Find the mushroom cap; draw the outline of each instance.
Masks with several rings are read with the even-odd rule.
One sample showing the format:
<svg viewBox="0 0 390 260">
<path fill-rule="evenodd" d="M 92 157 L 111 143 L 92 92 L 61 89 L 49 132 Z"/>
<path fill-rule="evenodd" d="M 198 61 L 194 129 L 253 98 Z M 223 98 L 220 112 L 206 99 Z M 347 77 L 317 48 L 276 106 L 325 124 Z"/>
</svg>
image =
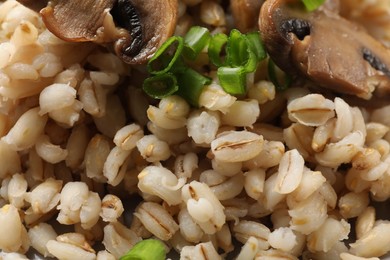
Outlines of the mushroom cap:
<svg viewBox="0 0 390 260">
<path fill-rule="evenodd" d="M 296 6 L 292 0 L 267 0 L 261 8 L 259 20 L 259 28 L 266 48 L 270 56 L 279 67 L 290 74 L 304 76 L 320 86 L 332 89 L 337 92 L 355 95 L 367 99 L 371 98 L 374 91 L 380 95 L 390 92 L 390 51 L 355 24 L 341 17 L 337 13 L 338 5 L 331 2 L 316 11 L 308 13 Z"/>
</svg>

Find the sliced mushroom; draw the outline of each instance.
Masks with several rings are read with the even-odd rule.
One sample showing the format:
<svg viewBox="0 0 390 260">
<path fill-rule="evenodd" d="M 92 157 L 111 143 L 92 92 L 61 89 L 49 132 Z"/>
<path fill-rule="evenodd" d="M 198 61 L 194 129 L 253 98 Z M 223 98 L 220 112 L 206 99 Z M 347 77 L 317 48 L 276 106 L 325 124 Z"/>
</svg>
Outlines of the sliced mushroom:
<svg viewBox="0 0 390 260">
<path fill-rule="evenodd" d="M 65 40 L 75 42 L 95 41 L 97 38 L 97 32 L 99 28 L 103 26 L 104 17 L 107 13 L 106 9 L 110 10 L 116 1 L 114 0 L 97 1 L 91 0 L 78 1 L 76 0 L 70 0 L 66 1 L 62 0 L 57 0 L 55 1 L 49 1 L 48 5 L 40 11 L 43 20 L 47 28 L 58 37 Z"/>
<path fill-rule="evenodd" d="M 261 5 L 263 4 L 264 0 L 231 0 L 230 3 L 231 11 L 234 19 L 235 27 L 242 32 L 247 32 L 253 29 L 255 29 Z"/>
<path fill-rule="evenodd" d="M 132 64 L 137 64 L 146 62 L 155 52 L 161 44 L 165 42 L 174 32 L 176 27 L 178 4 L 177 0 L 167 0 L 163 1 L 159 0 L 119 0 L 114 11 L 114 18 L 119 24 L 132 33 L 130 38 L 125 38 L 116 42 L 115 46 L 115 50 L 118 56 L 127 63 Z M 136 43 L 132 44 L 135 39 Z"/>
<path fill-rule="evenodd" d="M 146 1 L 142 0 L 67 0 L 39 1 L 39 3 L 29 0 L 18 1 L 35 10 L 40 7 L 46 2 L 49 4 L 40 11 L 44 22 L 47 28 L 58 37 L 64 40 L 72 42 L 82 42 L 89 41 L 112 44 L 117 55 L 125 62 L 131 64 L 138 64 L 145 63 L 165 40 L 172 35 L 175 29 L 177 17 L 177 0 L 150 0 Z"/>
<path fill-rule="evenodd" d="M 354 95 L 367 99 L 371 98 L 373 93 L 380 95 L 390 94 L 390 51 L 379 42 L 366 33 L 362 28 L 341 17 L 335 12 L 337 5 L 328 2 L 325 6 L 313 12 L 305 12 L 302 6 L 290 0 L 267 0 L 262 6 L 259 19 L 259 28 L 266 48 L 274 62 L 282 69 L 292 75 L 303 75 L 322 87 L 329 88 L 337 92 Z"/>
</svg>

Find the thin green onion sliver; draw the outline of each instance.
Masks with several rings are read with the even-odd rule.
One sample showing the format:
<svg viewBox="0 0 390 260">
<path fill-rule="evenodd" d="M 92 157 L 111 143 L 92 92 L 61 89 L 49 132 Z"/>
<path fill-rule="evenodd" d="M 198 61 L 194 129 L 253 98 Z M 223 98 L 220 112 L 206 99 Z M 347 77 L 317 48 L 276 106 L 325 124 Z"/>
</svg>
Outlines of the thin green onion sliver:
<svg viewBox="0 0 390 260">
<path fill-rule="evenodd" d="M 246 73 L 244 68 L 242 67 L 233 67 L 235 68 L 227 67 L 219 67 L 217 73 L 219 81 L 220 84 L 225 91 L 226 92 L 233 95 L 238 95 L 245 94 L 246 92 Z"/>
<path fill-rule="evenodd" d="M 198 26 L 193 26 L 184 37 L 184 46 L 183 55 L 187 58 L 193 60 L 197 59 L 196 58 L 199 54 L 207 45 L 209 41 L 210 37 L 210 33 L 208 29 L 204 27 Z"/>
<path fill-rule="evenodd" d="M 176 77 L 171 73 L 166 73 L 164 74 L 156 75 L 152 77 L 150 77 L 145 80 L 144 79 L 143 88 L 144 92 L 153 98 L 160 99 L 171 95 L 178 91 L 178 86 Z"/>
<path fill-rule="evenodd" d="M 326 1 L 324 0 L 302 0 L 302 1 L 305 6 L 307 11 L 313 11 L 323 4 Z"/>
<path fill-rule="evenodd" d="M 179 73 L 177 77 L 179 88 L 178 94 L 184 98 L 187 102 L 193 106 L 198 107 L 199 105 L 199 98 L 205 85 L 211 84 L 211 79 L 204 76 L 191 68 L 187 68 L 183 73 Z"/>
<path fill-rule="evenodd" d="M 250 73 L 255 71 L 257 67 L 257 57 L 255 53 L 248 49 L 248 58 L 245 63 L 244 63 L 242 67 L 244 68 L 245 72 Z"/>
<path fill-rule="evenodd" d="M 258 61 L 260 61 L 266 58 L 267 56 L 264 45 L 261 39 L 260 34 L 259 32 L 253 32 L 246 34 L 246 36 L 248 40 L 249 46 L 256 56 Z"/>
<path fill-rule="evenodd" d="M 208 48 L 208 53 L 210 61 L 216 66 L 219 67 L 223 66 L 225 63 L 222 58 L 224 48 L 228 40 L 228 36 L 227 35 L 222 33 L 218 33 L 211 37 L 210 40 Z"/>
<path fill-rule="evenodd" d="M 268 76 L 270 81 L 274 84 L 276 89 L 282 91 L 287 89 L 291 84 L 291 80 L 290 76 L 286 74 L 283 71 L 283 75 L 282 80 L 281 82 L 277 74 L 277 70 L 280 70 L 274 63 L 271 59 L 269 59 L 268 64 Z"/>
<path fill-rule="evenodd" d="M 247 40 L 245 36 L 241 32 L 236 29 L 232 29 L 230 33 L 227 44 L 227 63 L 232 67 L 237 67 L 242 66 L 246 63 L 249 58 L 248 50 L 249 48 Z"/>
<path fill-rule="evenodd" d="M 165 42 L 161 46 L 154 55 L 149 61 L 147 65 L 148 72 L 155 75 L 162 74 L 166 73 L 171 70 L 175 63 L 180 60 L 179 58 L 183 50 L 184 45 L 184 41 L 182 37 L 178 36 L 172 36 Z"/>
<path fill-rule="evenodd" d="M 233 29 L 230 34 L 227 45 L 227 62 L 230 67 L 243 67 L 246 73 L 254 72 L 256 69 L 258 60 L 256 52 L 249 39 L 246 35 L 242 34 L 237 30 Z"/>
<path fill-rule="evenodd" d="M 165 260 L 166 258 L 166 253 L 165 248 L 162 242 L 158 240 L 154 239 L 147 239 L 139 242 L 132 247 L 129 252 L 128 252 L 123 256 L 118 259 L 121 260 L 152 260 L 150 259 L 157 260 Z"/>
</svg>

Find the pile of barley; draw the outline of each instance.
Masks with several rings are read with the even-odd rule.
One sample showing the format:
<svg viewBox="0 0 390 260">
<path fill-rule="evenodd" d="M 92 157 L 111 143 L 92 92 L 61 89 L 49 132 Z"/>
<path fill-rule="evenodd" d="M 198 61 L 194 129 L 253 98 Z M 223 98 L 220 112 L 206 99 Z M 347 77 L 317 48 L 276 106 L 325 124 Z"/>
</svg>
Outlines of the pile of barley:
<svg viewBox="0 0 390 260">
<path fill-rule="evenodd" d="M 372 111 L 350 106 L 340 98 L 329 99 L 302 88 L 293 88 L 278 94 L 273 84 L 260 78 L 251 84 L 247 96 L 238 98 L 225 93 L 215 80 L 200 94 L 200 108 L 192 108 L 179 96 L 170 96 L 156 103 L 145 97 L 140 89 L 126 85 L 126 81 L 137 73 L 103 48 L 92 44 L 72 44 L 61 41 L 45 29 L 38 15 L 11 0 L 0 5 L 0 239 L 1 259 L 26 259 L 33 250 L 46 257 L 62 259 L 118 259 L 140 240 L 152 237 L 165 243 L 167 251 L 177 251 L 182 259 L 299 259 L 376 259 L 390 251 L 390 221 L 378 219 L 372 201 L 386 201 L 390 196 L 390 106 Z M 181 34 L 193 22 L 186 8 L 192 5 L 200 5 L 202 21 L 222 30 L 228 20 L 218 2 L 181 0 L 180 17 L 177 33 Z M 125 201 L 142 196 L 142 201 L 133 209 L 124 209 Z M 132 216 L 129 223 L 124 216 L 125 210 Z"/>
</svg>

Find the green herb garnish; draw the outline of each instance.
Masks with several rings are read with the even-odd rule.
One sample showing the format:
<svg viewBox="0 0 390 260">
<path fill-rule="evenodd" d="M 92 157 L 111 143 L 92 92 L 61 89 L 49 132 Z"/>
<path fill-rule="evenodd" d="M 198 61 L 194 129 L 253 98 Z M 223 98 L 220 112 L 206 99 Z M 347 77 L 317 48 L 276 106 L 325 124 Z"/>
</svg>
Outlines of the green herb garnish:
<svg viewBox="0 0 390 260">
<path fill-rule="evenodd" d="M 177 79 L 176 78 L 172 73 L 169 72 L 167 73 L 153 76 L 146 79 L 145 80 L 143 84 L 143 89 L 145 93 L 152 97 L 157 99 L 161 99 L 168 96 L 173 95 L 178 89 Z"/>
<path fill-rule="evenodd" d="M 197 26 L 193 26 L 187 33 L 184 38 L 184 51 L 183 53 L 185 57 L 191 60 L 195 60 L 201 51 L 206 47 L 209 42 L 210 37 L 210 33 L 208 29 L 203 27 Z"/>
<path fill-rule="evenodd" d="M 305 6 L 306 10 L 310 12 L 313 11 L 323 4 L 326 1 L 324 0 L 302 0 L 302 1 Z"/>
<path fill-rule="evenodd" d="M 271 59 L 269 59 L 268 64 L 268 77 L 270 81 L 274 84 L 276 89 L 281 91 L 285 90 L 290 86 L 292 81 L 290 76 L 284 72 L 278 67 L 275 64 Z"/>
<path fill-rule="evenodd" d="M 148 95 L 154 98 L 160 99 L 173 94 L 177 94 L 183 97 L 187 102 L 193 106 L 198 106 L 199 96 L 203 90 L 204 86 L 211 83 L 211 79 L 197 71 L 189 67 L 186 62 L 190 60 L 196 60 L 202 50 L 207 49 L 210 62 L 217 67 L 217 75 L 222 88 L 228 93 L 234 95 L 241 95 L 246 93 L 246 75 L 256 70 L 258 62 L 266 58 L 266 53 L 258 32 L 243 34 L 234 28 L 228 36 L 222 33 L 211 36 L 208 29 L 200 26 L 196 26 L 191 28 L 184 38 L 179 36 L 174 36 L 170 38 L 161 46 L 150 60 L 148 64 L 148 72 L 152 75 L 144 81 L 143 88 Z"/>
<path fill-rule="evenodd" d="M 179 62 L 183 49 L 184 45 L 184 41 L 182 37 L 174 36 L 169 38 L 166 42 L 164 42 L 149 61 L 147 66 L 149 74 L 160 75 L 168 72 L 175 66 L 173 65 L 177 66 L 176 63 Z"/>
<path fill-rule="evenodd" d="M 120 257 L 120 260 L 165 260 L 166 258 L 166 253 L 165 248 L 162 242 L 158 240 L 154 239 L 147 239 L 141 241 L 134 245 L 134 247 L 122 257 Z"/>
</svg>

